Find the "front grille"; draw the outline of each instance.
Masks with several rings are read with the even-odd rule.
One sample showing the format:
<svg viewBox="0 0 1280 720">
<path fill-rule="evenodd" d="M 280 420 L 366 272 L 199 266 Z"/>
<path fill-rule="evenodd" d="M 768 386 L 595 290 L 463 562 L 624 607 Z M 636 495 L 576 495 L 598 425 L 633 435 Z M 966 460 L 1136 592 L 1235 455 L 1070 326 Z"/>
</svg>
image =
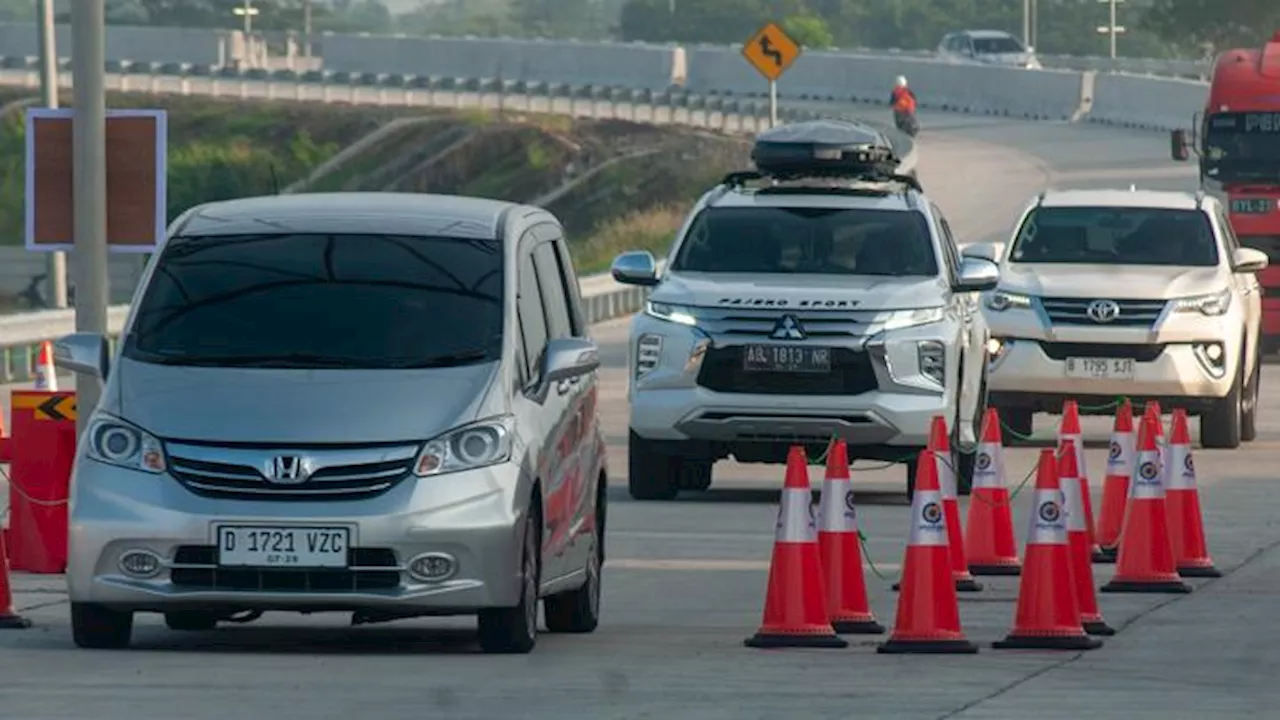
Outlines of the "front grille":
<svg viewBox="0 0 1280 720">
<path fill-rule="evenodd" d="M 1040 345 L 1046 356 L 1055 361 L 1063 361 L 1070 357 L 1083 358 L 1126 358 L 1141 362 L 1154 362 L 1164 351 L 1164 345 L 1105 343 L 1088 343 L 1048 342 L 1040 341 Z"/>
<path fill-rule="evenodd" d="M 875 390 L 878 386 L 871 360 L 867 352 L 833 347 L 831 373 L 749 373 L 744 370 L 743 346 L 709 347 L 703 360 L 697 381 L 699 385 L 713 391 L 725 393 L 788 395 L 837 395 L 852 396 Z"/>
<path fill-rule="evenodd" d="M 345 500 L 371 497 L 385 492 L 409 476 L 417 451 L 416 446 L 335 448 L 311 450 L 225 448 L 169 442 L 166 447 L 171 475 L 193 493 L 212 498 L 262 500 Z M 297 483 L 271 482 L 264 470 L 279 456 L 303 458 L 314 469 L 304 482 Z"/>
<path fill-rule="evenodd" d="M 1110 322 L 1100 323 L 1089 316 L 1088 311 L 1089 305 L 1100 298 L 1045 298 L 1040 301 L 1051 322 L 1056 325 L 1074 325 L 1120 327 L 1151 327 L 1163 311 L 1166 303 L 1162 300 L 1111 299 L 1119 306 L 1119 313 Z"/>
<path fill-rule="evenodd" d="M 401 578 L 394 551 L 384 548 L 353 548 L 348 551 L 348 569 L 333 568 L 313 569 L 291 568 L 222 568 L 217 566 L 215 546 L 180 546 L 175 554 L 170 580 L 178 590 L 288 592 L 326 592 L 331 593 L 385 591 L 400 587 Z"/>
<path fill-rule="evenodd" d="M 713 337 L 732 342 L 749 342 L 770 338 L 784 316 L 790 316 L 803 331 L 806 339 L 836 342 L 860 338 L 872 334 L 877 324 L 882 324 L 889 313 L 885 311 L 873 311 L 838 308 L 829 309 L 780 307 L 768 309 L 759 309 L 743 307 L 720 307 L 712 308 L 698 307 L 695 311 L 700 329 Z"/>
</svg>

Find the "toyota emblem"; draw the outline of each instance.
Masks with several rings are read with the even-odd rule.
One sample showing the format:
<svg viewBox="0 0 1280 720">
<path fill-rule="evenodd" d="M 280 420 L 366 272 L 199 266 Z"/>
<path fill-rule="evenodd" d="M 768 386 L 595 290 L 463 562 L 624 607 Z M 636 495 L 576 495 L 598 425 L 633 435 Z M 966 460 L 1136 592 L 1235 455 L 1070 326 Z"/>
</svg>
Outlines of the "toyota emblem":
<svg viewBox="0 0 1280 720">
<path fill-rule="evenodd" d="M 1088 316 L 1097 323 L 1101 324 L 1113 322 L 1120 314 L 1120 306 L 1115 300 L 1095 300 L 1088 305 L 1086 312 Z"/>
</svg>

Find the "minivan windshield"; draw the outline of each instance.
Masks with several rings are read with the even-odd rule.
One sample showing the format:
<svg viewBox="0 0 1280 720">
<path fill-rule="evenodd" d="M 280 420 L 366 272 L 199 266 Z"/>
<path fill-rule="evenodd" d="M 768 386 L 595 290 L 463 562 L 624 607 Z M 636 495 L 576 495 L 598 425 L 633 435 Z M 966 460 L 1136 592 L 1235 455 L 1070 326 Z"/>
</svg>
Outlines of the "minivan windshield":
<svg viewBox="0 0 1280 720">
<path fill-rule="evenodd" d="M 1004 54 L 1021 53 L 1026 50 L 1019 41 L 1011 37 L 979 37 L 972 40 L 975 53 L 980 55 L 991 54 Z"/>
<path fill-rule="evenodd" d="M 866 209 L 769 207 L 715 207 L 702 210 L 693 220 L 671 268 L 676 271 L 711 273 L 797 274 L 904 276 L 936 276 L 939 272 L 928 223 L 922 212 Z"/>
<path fill-rule="evenodd" d="M 370 234 L 262 234 L 175 237 L 166 245 L 137 308 L 135 321 L 122 350 L 124 356 L 144 362 L 186 365 L 289 368 L 389 368 L 436 367 L 492 361 L 499 357 L 503 331 L 503 253 L 497 240 Z"/>
<path fill-rule="evenodd" d="M 1010 256 L 1011 261 L 1021 263 L 1073 263 L 1210 267 L 1218 265 L 1217 243 L 1207 213 L 1195 210 L 1135 207 L 1039 207 L 1028 214 L 1017 234 Z"/>
</svg>

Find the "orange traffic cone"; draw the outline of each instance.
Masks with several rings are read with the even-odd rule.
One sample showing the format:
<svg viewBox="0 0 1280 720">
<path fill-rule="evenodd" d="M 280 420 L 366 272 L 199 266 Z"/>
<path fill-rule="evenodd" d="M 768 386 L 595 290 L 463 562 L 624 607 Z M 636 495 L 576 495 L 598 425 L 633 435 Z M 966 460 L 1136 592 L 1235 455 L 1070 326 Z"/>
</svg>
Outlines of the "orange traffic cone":
<svg viewBox="0 0 1280 720">
<path fill-rule="evenodd" d="M 1179 577 L 1169 532 L 1165 493 L 1160 466 L 1160 452 L 1156 447 L 1159 425 L 1150 412 L 1144 416 L 1139 429 L 1136 468 L 1132 478 L 1127 510 L 1118 552 L 1116 574 L 1110 582 L 1100 588 L 1101 592 L 1189 593 L 1192 588 Z"/>
<path fill-rule="evenodd" d="M 1088 636 L 1083 627 L 1072 576 L 1066 525 L 1061 501 L 1063 496 L 1059 481 L 1054 450 L 1045 449 L 1041 451 L 1037 473 L 1034 508 L 1029 527 L 1013 630 L 1003 640 L 994 642 L 993 647 L 999 649 L 1052 649 L 1087 650 L 1101 647 L 1101 641 Z"/>
<path fill-rule="evenodd" d="M 1174 409 L 1170 445 L 1170 464 L 1168 472 L 1167 508 L 1169 516 L 1170 534 L 1178 573 L 1184 577 L 1221 577 L 1222 573 L 1216 568 L 1207 548 L 1192 452 L 1187 413 L 1184 409 Z"/>
<path fill-rule="evenodd" d="M 949 556 L 946 517 L 937 472 L 937 458 L 934 452 L 927 450 L 920 453 L 916 487 L 912 502 L 911 529 L 902 570 L 902 579 L 895 622 L 890 638 L 876 648 L 878 653 L 977 653 L 978 647 L 967 640 L 961 629 L 957 594 Z"/>
<path fill-rule="evenodd" d="M 845 648 L 848 642 L 837 637 L 827 615 L 820 554 L 816 539 L 806 455 L 800 446 L 792 446 L 789 454 L 776 527 L 776 537 L 769 575 L 763 622 L 756 634 L 743 642 L 747 647 L 762 648 L 800 647 Z"/>
<path fill-rule="evenodd" d="M 1064 441 L 1071 440 L 1075 449 L 1080 483 L 1082 487 L 1083 506 L 1089 545 L 1091 555 L 1098 554 L 1100 550 L 1094 533 L 1095 523 L 1088 478 L 1087 466 L 1084 453 L 1085 449 L 1079 417 L 1078 405 L 1075 400 L 1066 400 L 1063 406 L 1063 416 L 1059 431 L 1059 454 Z"/>
<path fill-rule="evenodd" d="M 995 408 L 989 408 L 984 417 L 982 433 L 975 462 L 972 487 L 964 536 L 964 541 L 969 570 L 974 576 L 1017 576 L 1021 568 L 1013 526 L 1010 492 L 1006 480 L 1000 419 Z"/>
<path fill-rule="evenodd" d="M 1104 482 L 1101 515 L 1094 534 L 1098 549 L 1093 552 L 1092 561 L 1099 563 L 1114 563 L 1128 496 L 1130 479 L 1132 473 L 1136 439 L 1133 430 L 1133 411 L 1131 402 L 1126 398 L 1117 411 L 1110 440 L 1107 473 Z"/>
<path fill-rule="evenodd" d="M 44 341 L 40 345 L 35 371 L 35 381 L 33 390 L 56 392 L 58 388 L 56 373 L 52 358 L 52 345 L 50 341 Z"/>
<path fill-rule="evenodd" d="M 818 542 L 821 556 L 828 617 L 836 633 L 845 634 L 881 634 L 885 630 L 876 620 L 870 608 L 862 563 L 862 547 L 856 520 L 856 513 L 845 441 L 835 440 L 828 457 L 819 510 Z"/>
<path fill-rule="evenodd" d="M 1074 441 L 1066 440 L 1058 460 L 1059 483 L 1063 493 L 1069 551 L 1073 585 L 1081 622 L 1085 632 L 1091 635 L 1114 635 L 1116 631 L 1107 625 L 1100 612 L 1094 587 L 1094 578 L 1083 511 L 1082 490 L 1078 477 L 1077 455 L 1074 451 Z"/>
<path fill-rule="evenodd" d="M 6 533 L 0 531 L 0 629 L 23 629 L 31 627 L 30 621 L 17 614 L 14 608 L 10 582 L 8 557 L 5 539 Z"/>
</svg>

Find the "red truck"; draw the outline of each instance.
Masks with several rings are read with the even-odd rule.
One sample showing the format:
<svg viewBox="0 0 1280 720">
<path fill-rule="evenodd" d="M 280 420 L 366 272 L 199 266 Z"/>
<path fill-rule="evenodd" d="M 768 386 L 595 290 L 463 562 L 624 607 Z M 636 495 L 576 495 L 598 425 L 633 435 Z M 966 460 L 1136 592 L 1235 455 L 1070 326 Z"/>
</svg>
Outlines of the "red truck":
<svg viewBox="0 0 1280 720">
<path fill-rule="evenodd" d="M 1257 277 L 1263 288 L 1263 353 L 1280 351 L 1280 30 L 1269 41 L 1259 48 L 1232 49 L 1217 56 L 1205 108 L 1193 122 L 1199 129 L 1193 145 L 1185 130 L 1172 131 L 1172 152 L 1174 160 L 1186 161 L 1193 146 L 1198 156 L 1202 189 L 1221 198 L 1230 210 L 1230 223 L 1243 246 L 1266 252 L 1271 264 Z"/>
</svg>

